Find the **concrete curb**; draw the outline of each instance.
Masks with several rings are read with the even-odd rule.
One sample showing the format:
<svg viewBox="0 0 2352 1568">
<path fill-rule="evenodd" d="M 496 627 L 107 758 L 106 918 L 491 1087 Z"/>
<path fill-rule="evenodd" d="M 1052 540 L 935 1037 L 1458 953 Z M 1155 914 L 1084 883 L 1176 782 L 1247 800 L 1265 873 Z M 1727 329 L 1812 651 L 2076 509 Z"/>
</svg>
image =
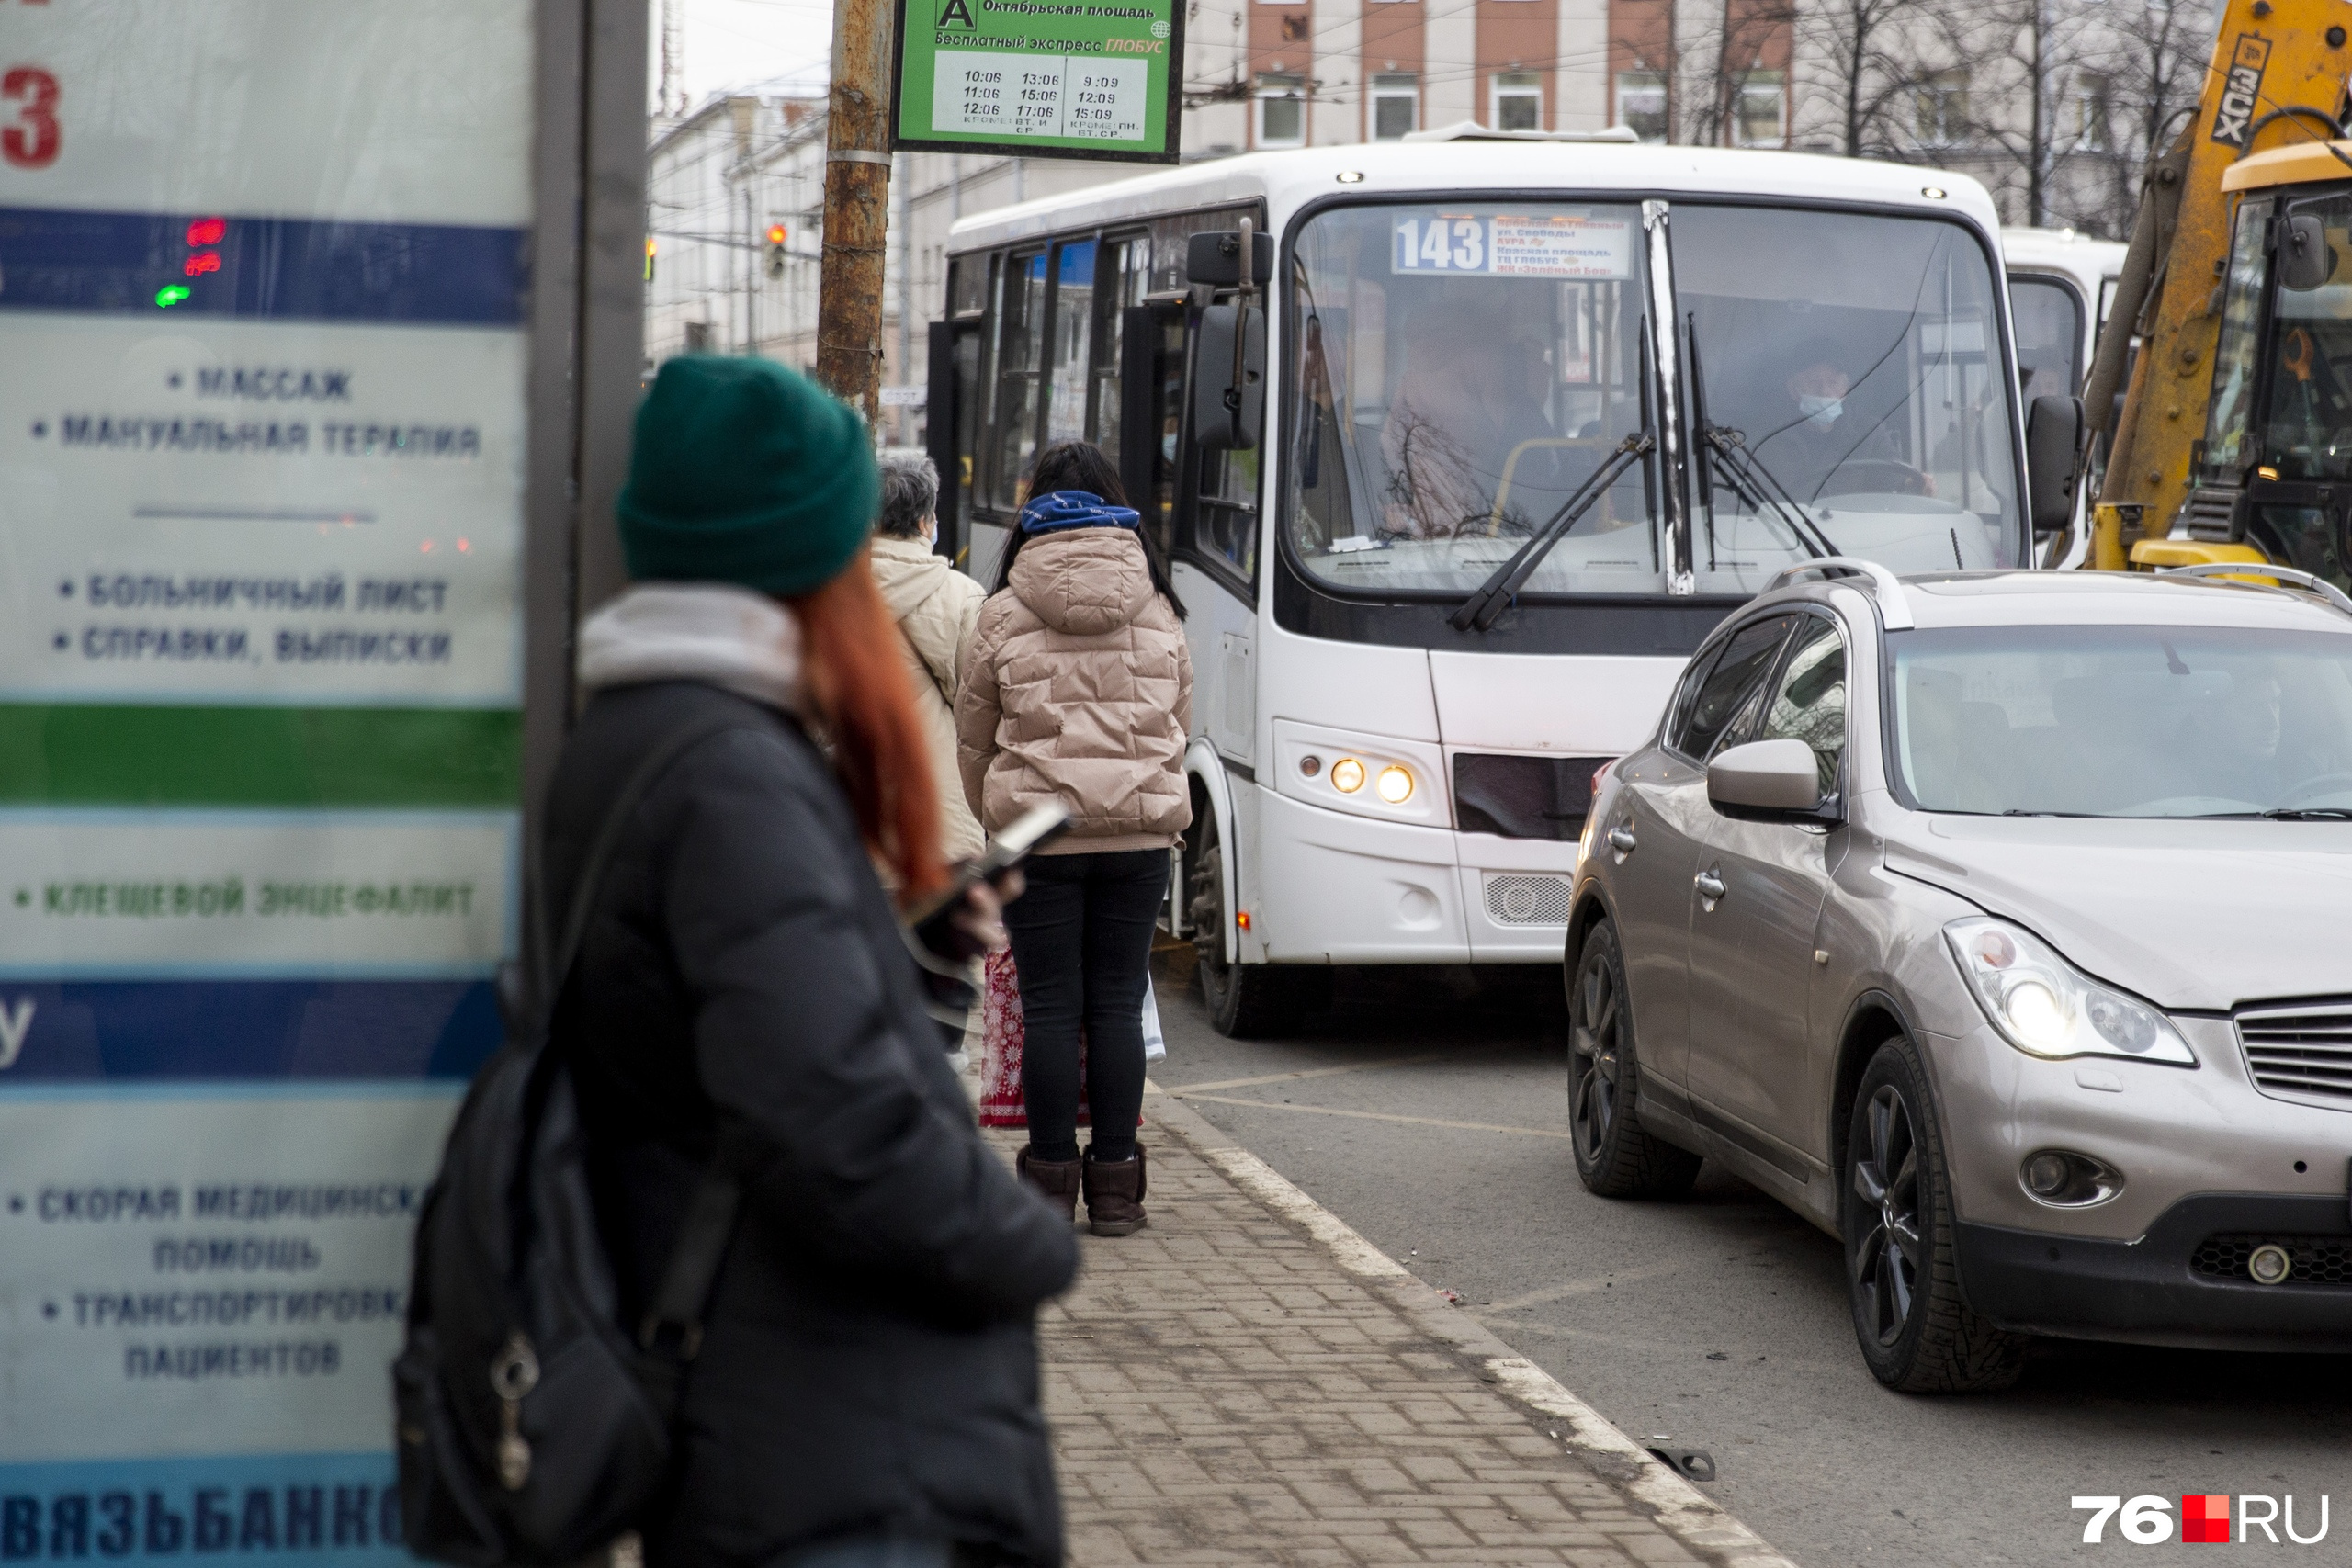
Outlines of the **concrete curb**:
<svg viewBox="0 0 2352 1568">
<path fill-rule="evenodd" d="M 1684 1547 L 1726 1568 L 1797 1568 L 1789 1559 L 1647 1451 L 1532 1361 L 1520 1355 L 1473 1318 L 1155 1082 L 1148 1083 L 1147 1119 L 1172 1134 L 1274 1213 L 1300 1227 L 1329 1251 L 1340 1266 L 1424 1332 L 1473 1359 L 1484 1378 L 1521 1404 L 1563 1425 L 1566 1445 L 1592 1471 L 1653 1514 L 1659 1526 Z"/>
</svg>

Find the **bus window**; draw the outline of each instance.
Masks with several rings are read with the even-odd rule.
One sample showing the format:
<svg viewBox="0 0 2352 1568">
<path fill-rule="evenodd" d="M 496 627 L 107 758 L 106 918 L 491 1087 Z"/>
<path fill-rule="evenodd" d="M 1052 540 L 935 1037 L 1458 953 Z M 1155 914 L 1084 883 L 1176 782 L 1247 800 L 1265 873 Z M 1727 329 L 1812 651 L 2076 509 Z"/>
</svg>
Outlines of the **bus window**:
<svg viewBox="0 0 2352 1568">
<path fill-rule="evenodd" d="M 1202 452 L 1200 462 L 1201 485 L 1196 503 L 1194 546 L 1196 552 L 1228 566 L 1245 581 L 1254 581 L 1258 531 L 1259 450 Z"/>
<path fill-rule="evenodd" d="M 941 474 L 941 482 L 953 495 L 954 541 L 958 547 L 968 547 L 972 538 L 971 525 L 975 489 L 974 482 L 975 446 L 980 402 L 980 333 L 974 328 L 967 325 L 956 330 L 954 356 L 956 471 Z"/>
<path fill-rule="evenodd" d="M 1004 511 L 1017 511 L 1036 451 L 1047 292 L 1046 256 L 1041 250 L 1014 254 L 1001 268 L 988 385 L 989 405 L 985 425 L 990 435 L 985 498 L 989 505 Z"/>
<path fill-rule="evenodd" d="M 1046 443 L 1087 439 L 1087 383 L 1091 367 L 1090 340 L 1094 321 L 1095 271 L 1097 242 L 1091 240 L 1061 243 L 1056 250 L 1057 286 L 1053 332 L 1054 344 L 1046 426 Z"/>
<path fill-rule="evenodd" d="M 1500 208 L 1466 203 L 1442 210 L 1421 205 L 1340 209 L 1315 216 L 1297 243 L 1290 319 L 1298 355 L 1291 420 L 1291 542 L 1309 570 L 1333 586 L 1367 592 L 1471 592 L 1553 515 L 1627 436 L 1642 429 L 1643 244 L 1637 208 L 1571 204 Z M 1528 585 L 1531 592 L 1661 592 L 1665 582 L 1638 468 L 1606 492 L 1544 558 Z"/>
<path fill-rule="evenodd" d="M 1147 288 L 1150 256 L 1148 241 L 1140 236 L 1103 242 L 1101 271 L 1102 285 L 1098 289 L 1091 371 L 1092 389 L 1089 409 L 1088 434 L 1116 468 L 1121 462 L 1121 378 L 1124 310 L 1142 304 Z M 1142 498 L 1130 497 L 1131 502 L 1141 507 Z"/>
<path fill-rule="evenodd" d="M 1156 523 L 1162 548 L 1172 552 L 1179 442 L 1183 413 L 1185 324 L 1182 309 L 1171 308 L 1157 310 L 1158 338 L 1154 350 L 1153 427 L 1157 433 L 1157 449 L 1152 457 L 1153 482 L 1148 506 L 1138 501 L 1148 523 Z"/>
</svg>

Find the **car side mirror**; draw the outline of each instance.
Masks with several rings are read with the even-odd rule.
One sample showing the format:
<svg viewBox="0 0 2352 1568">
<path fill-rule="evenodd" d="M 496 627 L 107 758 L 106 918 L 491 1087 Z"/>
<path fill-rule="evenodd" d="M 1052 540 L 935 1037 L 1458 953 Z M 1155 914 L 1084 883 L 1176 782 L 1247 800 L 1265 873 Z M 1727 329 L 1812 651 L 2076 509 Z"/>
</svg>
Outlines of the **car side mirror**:
<svg viewBox="0 0 2352 1568">
<path fill-rule="evenodd" d="M 2280 242 L 2278 268 L 2280 287 L 2290 291 L 2311 291 L 2326 283 L 2335 267 L 2335 255 L 2327 240 L 2321 217 L 2311 214 L 2294 214 L 2286 219 Z"/>
<path fill-rule="evenodd" d="M 2027 459 L 2030 522 L 2036 534 L 2051 533 L 2068 526 L 2073 520 L 2075 486 L 2080 456 L 2083 413 L 2079 398 L 2053 394 L 2035 399 L 2030 406 L 2027 426 Z"/>
<path fill-rule="evenodd" d="M 1710 804 L 1724 815 L 1744 818 L 1771 820 L 1821 820 L 1835 814 L 1835 801 L 1822 795 L 1815 753 L 1806 742 L 1791 738 L 1747 742 L 1721 752 L 1707 764 L 1707 791 Z"/>
<path fill-rule="evenodd" d="M 1254 305 L 1236 304 L 1210 305 L 1202 310 L 1195 332 L 1196 346 L 1193 365 L 1192 425 L 1194 444 L 1203 450 L 1246 450 L 1259 446 L 1263 419 L 1266 360 L 1264 311 Z"/>
</svg>

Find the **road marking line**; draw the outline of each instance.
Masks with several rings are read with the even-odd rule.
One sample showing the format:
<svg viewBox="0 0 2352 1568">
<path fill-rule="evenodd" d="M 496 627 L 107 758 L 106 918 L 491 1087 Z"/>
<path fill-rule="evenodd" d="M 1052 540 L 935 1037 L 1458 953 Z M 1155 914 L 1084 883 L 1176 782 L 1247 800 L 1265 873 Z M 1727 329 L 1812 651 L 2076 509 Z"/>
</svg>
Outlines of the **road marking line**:
<svg viewBox="0 0 2352 1568">
<path fill-rule="evenodd" d="M 1176 1099 L 1289 1111 L 1453 1129 L 1512 1134 L 1566 1140 L 1573 1135 L 1565 1132 L 1510 1125 L 1331 1108 L 1266 1101 L 1179 1089 L 1162 1091 Z"/>
<path fill-rule="evenodd" d="M 1379 1068 L 1453 1059 L 1472 1054 L 1470 1050 L 1460 1052 L 1436 1052 L 1338 1066 L 1302 1070 L 1264 1076 L 1176 1086 L 1165 1091 L 1180 1096 L 1202 1092 L 1266 1085 L 1347 1074 Z"/>
</svg>

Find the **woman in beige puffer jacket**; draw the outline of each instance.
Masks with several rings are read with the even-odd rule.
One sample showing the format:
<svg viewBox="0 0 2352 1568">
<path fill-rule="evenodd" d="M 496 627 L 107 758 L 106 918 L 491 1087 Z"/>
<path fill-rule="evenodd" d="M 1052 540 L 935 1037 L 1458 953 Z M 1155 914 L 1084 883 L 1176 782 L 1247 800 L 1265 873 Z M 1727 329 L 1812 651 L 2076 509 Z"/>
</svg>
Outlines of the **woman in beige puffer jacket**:
<svg viewBox="0 0 2352 1568">
<path fill-rule="evenodd" d="M 966 662 L 956 714 L 963 792 L 986 829 L 999 832 L 1032 806 L 1057 799 L 1071 813 L 1071 830 L 1029 861 L 1026 893 L 1005 909 L 1024 1016 L 1023 1092 L 1031 1137 L 1019 1168 L 1069 1213 L 1082 1187 L 1096 1235 L 1128 1235 L 1144 1224 L 1145 1156 L 1135 1140 L 1144 1078 L 1141 1014 L 1157 912 L 1166 897 L 1170 851 L 1192 819 L 1182 759 L 1190 728 L 1192 670 L 1178 603 L 1107 458 L 1091 445 L 1067 442 L 1042 454 L 995 592 L 983 606 Z M 1081 1037 L 1093 1141 L 1081 1158 L 1076 1136 Z"/>
</svg>

